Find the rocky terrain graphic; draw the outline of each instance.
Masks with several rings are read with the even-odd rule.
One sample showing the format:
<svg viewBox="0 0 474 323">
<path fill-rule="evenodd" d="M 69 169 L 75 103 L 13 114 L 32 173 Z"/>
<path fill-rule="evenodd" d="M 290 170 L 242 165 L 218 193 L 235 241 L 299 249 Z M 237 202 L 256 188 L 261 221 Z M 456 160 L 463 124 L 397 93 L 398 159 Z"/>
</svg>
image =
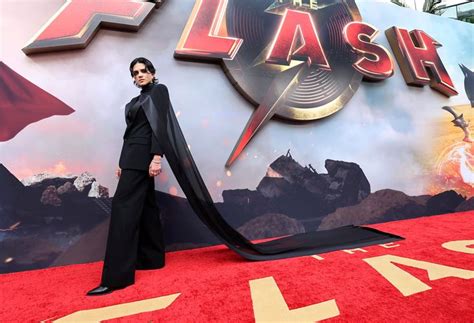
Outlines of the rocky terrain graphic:
<svg viewBox="0 0 474 323">
<path fill-rule="evenodd" d="M 111 200 L 108 196 L 108 189 L 97 183 L 93 176 L 86 172 L 82 174 L 60 177 L 47 174 L 40 174 L 27 179 L 21 182 L 0 163 L 0 244 L 0 272 L 6 272 L 47 267 L 61 254 L 80 239 L 83 234 L 89 231 L 108 218 L 110 214 Z"/>
<path fill-rule="evenodd" d="M 371 192 L 370 184 L 363 171 L 356 163 L 332 160 L 325 160 L 326 173 L 319 173 L 310 165 L 302 166 L 288 153 L 278 158 L 271 164 L 255 189 L 235 189 L 222 191 L 223 201 L 215 204 L 229 223 L 248 239 L 260 239 L 317 230 L 326 230 L 350 224 L 363 225 L 474 209 L 474 198 L 468 199 L 452 190 L 433 195 L 409 196 L 402 192 L 390 189 Z M 0 272 L 10 272 L 76 263 L 83 263 L 101 260 L 104 256 L 112 199 L 108 195 L 108 189 L 100 185 L 90 173 L 60 177 L 42 174 L 20 181 L 0 163 L 0 244 Z M 186 199 L 162 192 L 156 191 L 167 251 L 181 250 L 211 245 L 220 243 L 194 213 Z"/>
</svg>

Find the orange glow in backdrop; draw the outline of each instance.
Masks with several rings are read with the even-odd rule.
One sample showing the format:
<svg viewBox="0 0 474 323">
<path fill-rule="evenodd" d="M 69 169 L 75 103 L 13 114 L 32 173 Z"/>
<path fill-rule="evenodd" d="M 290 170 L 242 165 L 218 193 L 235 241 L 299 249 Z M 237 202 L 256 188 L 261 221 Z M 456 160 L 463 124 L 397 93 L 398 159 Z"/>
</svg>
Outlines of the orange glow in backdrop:
<svg viewBox="0 0 474 323">
<path fill-rule="evenodd" d="M 469 197 L 474 196 L 474 143 L 470 142 L 464 141 L 464 133 L 460 128 L 453 126 L 451 121 L 453 118 L 448 112 L 437 125 L 437 131 L 439 135 L 435 141 L 432 159 L 434 163 L 432 166 L 432 175 L 426 192 L 430 194 L 435 194 L 445 190 L 452 189 L 465 196 Z M 470 131 L 474 133 L 474 113 L 469 105 L 458 105 L 453 107 L 458 114 L 463 114 L 465 120 L 470 123 L 469 127 Z M 474 134 L 471 134 L 471 139 L 474 139 Z"/>
</svg>

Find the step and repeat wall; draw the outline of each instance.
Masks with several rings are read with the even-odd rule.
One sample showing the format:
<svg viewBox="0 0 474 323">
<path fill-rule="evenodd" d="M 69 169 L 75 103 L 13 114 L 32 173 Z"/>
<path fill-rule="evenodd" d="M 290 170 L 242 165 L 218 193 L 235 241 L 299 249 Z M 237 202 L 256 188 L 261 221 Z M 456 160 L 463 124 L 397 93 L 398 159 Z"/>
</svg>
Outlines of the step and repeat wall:
<svg viewBox="0 0 474 323">
<path fill-rule="evenodd" d="M 168 87 L 174 110 L 194 159 L 216 205 L 228 222 L 250 240 L 316 230 L 325 230 L 350 224 L 370 224 L 474 209 L 474 153 L 471 121 L 474 116 L 474 25 L 373 1 L 213 0 L 172 0 L 148 2 L 125 0 L 83 1 L 46 0 L 42 1 L 2 1 L 0 39 L 0 273 L 101 260 L 104 255 L 112 199 L 118 180 L 115 174 L 125 129 L 124 106 L 139 93 L 130 76 L 129 63 L 136 57 L 144 56 L 154 63 L 158 80 Z M 187 249 L 219 243 L 193 212 L 166 161 L 163 173 L 155 178 L 156 195 L 168 251 Z"/>
</svg>

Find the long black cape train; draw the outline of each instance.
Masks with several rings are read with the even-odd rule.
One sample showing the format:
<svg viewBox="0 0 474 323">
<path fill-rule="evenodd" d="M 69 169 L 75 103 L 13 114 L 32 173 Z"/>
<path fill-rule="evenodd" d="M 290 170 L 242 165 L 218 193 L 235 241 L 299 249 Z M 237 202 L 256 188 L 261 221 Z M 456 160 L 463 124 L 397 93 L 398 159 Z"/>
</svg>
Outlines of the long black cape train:
<svg viewBox="0 0 474 323">
<path fill-rule="evenodd" d="M 170 101 L 166 86 L 159 84 L 154 86 L 150 96 L 144 100 L 143 105 L 154 134 L 158 139 L 170 166 L 191 207 L 205 225 L 225 244 L 231 249 L 243 257 L 250 260 L 268 260 L 315 254 L 343 249 L 353 248 L 399 240 L 404 238 L 399 236 L 383 232 L 370 228 L 355 226 L 346 226 L 330 230 L 308 232 L 284 237 L 261 243 L 255 244 L 248 240 L 228 224 L 218 211 L 196 166 L 178 122 Z"/>
</svg>

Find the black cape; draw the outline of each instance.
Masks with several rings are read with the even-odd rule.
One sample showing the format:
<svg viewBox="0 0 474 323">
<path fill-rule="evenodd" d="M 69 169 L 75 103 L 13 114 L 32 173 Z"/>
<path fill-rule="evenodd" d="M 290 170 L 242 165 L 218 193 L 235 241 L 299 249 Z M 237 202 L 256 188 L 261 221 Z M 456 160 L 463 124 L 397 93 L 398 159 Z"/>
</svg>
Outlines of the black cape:
<svg viewBox="0 0 474 323">
<path fill-rule="evenodd" d="M 202 222 L 228 247 L 243 257 L 250 260 L 268 260 L 317 254 L 337 250 L 354 248 L 377 244 L 386 243 L 402 239 L 402 237 L 370 228 L 351 225 L 324 231 L 313 231 L 284 237 L 261 243 L 252 243 L 227 223 L 216 207 L 194 161 L 178 122 L 169 98 L 168 89 L 162 84 L 154 85 L 150 96 L 142 103 L 153 131 L 159 140 L 165 156 L 179 184 L 191 206 Z"/>
</svg>

